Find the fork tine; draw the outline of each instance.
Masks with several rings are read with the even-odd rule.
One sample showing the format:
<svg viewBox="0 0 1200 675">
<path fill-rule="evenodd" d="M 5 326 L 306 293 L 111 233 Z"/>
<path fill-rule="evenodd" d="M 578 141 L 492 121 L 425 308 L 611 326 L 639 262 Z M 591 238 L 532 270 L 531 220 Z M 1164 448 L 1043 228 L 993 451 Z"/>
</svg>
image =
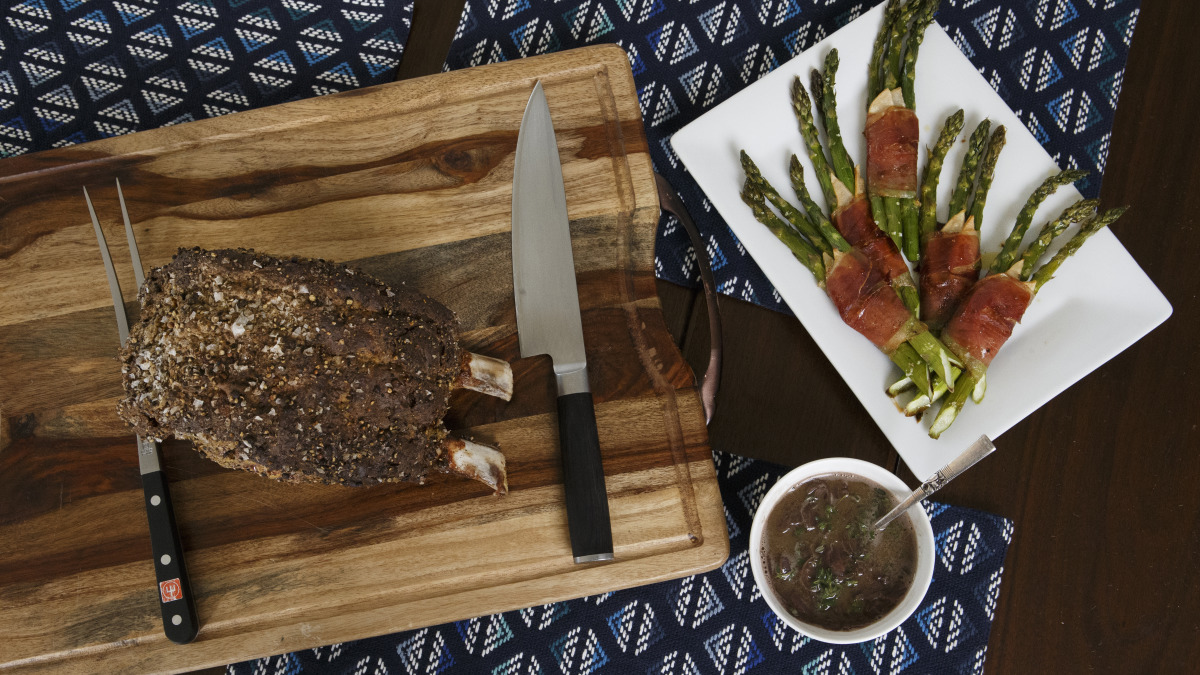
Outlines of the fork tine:
<svg viewBox="0 0 1200 675">
<path fill-rule="evenodd" d="M 100 250 L 105 266 L 111 295 L 113 300 L 121 344 L 126 341 L 129 332 L 127 319 L 124 307 L 123 298 L 110 254 L 107 245 L 106 240 L 95 212 L 93 204 L 85 186 L 83 190 L 91 219 L 98 241 Z"/>
<path fill-rule="evenodd" d="M 139 289 L 144 285 L 144 276 L 136 241 L 126 206 L 119 180 L 117 177 L 116 184 L 120 206 L 133 268 L 136 282 Z"/>
</svg>

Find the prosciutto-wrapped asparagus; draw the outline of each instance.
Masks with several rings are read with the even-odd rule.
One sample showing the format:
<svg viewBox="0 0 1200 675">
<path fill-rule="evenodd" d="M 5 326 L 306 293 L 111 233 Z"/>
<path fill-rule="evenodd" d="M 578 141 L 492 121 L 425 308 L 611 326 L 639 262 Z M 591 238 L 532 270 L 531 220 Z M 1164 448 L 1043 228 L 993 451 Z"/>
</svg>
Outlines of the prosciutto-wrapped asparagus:
<svg viewBox="0 0 1200 675">
<path fill-rule="evenodd" d="M 956 114 L 949 118 L 937 145 L 931 153 L 930 163 L 922 189 L 921 229 L 924 248 L 921 261 L 922 318 L 938 333 L 978 279 L 980 264 L 979 233 L 974 224 L 982 221 L 983 212 L 978 193 L 980 187 L 989 187 L 994 153 L 984 154 L 983 145 L 989 126 L 986 120 L 980 124 L 972 138 L 951 203 L 955 213 L 944 227 L 937 229 L 935 216 L 937 179 L 936 170 L 940 168 L 939 145 L 953 141 Z M 1082 220 L 1098 206 L 1094 199 L 1078 203 L 1049 225 L 1028 249 L 1023 259 L 1028 260 L 1025 269 L 1030 271 L 1054 238 L 1073 222 Z M 1065 170 L 1048 178 L 1032 194 L 1019 215 L 1010 240 L 1019 233 L 1022 237 L 1028 228 L 1034 213 L 1043 201 L 1058 188 L 1086 176 L 1087 171 Z M 932 386 L 933 396 L 917 395 L 902 407 L 906 415 L 913 416 L 925 410 L 949 390 L 946 382 L 935 381 Z M 913 382 L 905 378 L 894 383 L 887 390 L 895 397 L 912 386 Z M 986 380 L 981 379 L 974 383 L 972 394 L 976 402 L 981 402 Z M 1015 253 L 1007 257 L 1003 250 L 996 260 L 1009 262 L 1006 268 L 1016 259 Z M 980 176 L 979 185 L 972 187 L 972 173 L 978 169 Z M 1019 236 L 1012 248 L 1018 248 L 1021 242 Z M 968 208 L 975 214 L 967 217 Z M 954 369 L 952 378 L 960 374 Z M 985 166 L 979 170 L 981 160 Z"/>
<path fill-rule="evenodd" d="M 919 255 L 918 213 L 917 209 L 918 177 L 919 122 L 915 110 L 914 78 L 916 57 L 926 29 L 933 19 L 940 0 L 893 0 L 886 10 L 884 20 L 875 43 L 869 68 L 867 120 L 864 131 L 867 146 L 866 181 L 875 218 L 908 259 L 916 261 Z"/>
<path fill-rule="evenodd" d="M 990 364 L 1011 335 L 1014 327 L 1022 318 L 1034 296 L 1052 277 L 1062 263 L 1079 249 L 1087 239 L 1119 218 L 1126 211 L 1124 207 L 1111 209 L 1098 216 L 1095 211 L 1096 201 L 1082 200 L 1068 208 L 1056 219 L 1048 223 L 1019 260 L 1002 273 L 989 275 L 977 282 L 951 317 L 942 333 L 942 340 L 963 361 L 963 372 L 959 375 L 954 394 L 948 395 L 930 429 L 930 436 L 936 438 L 950 426 L 965 404 L 967 395 L 983 382 Z M 1045 252 L 1053 239 L 1067 229 L 1074 222 L 1081 222 L 1080 229 L 1051 259 L 1035 271 L 1036 262 Z"/>
<path fill-rule="evenodd" d="M 856 330 L 884 352 L 890 355 L 907 342 L 928 329 L 913 316 L 894 291 L 878 268 L 861 250 L 856 248 L 847 253 L 839 251 L 826 260 L 826 291 L 845 323 Z"/>
<path fill-rule="evenodd" d="M 837 118 L 836 95 L 834 84 L 839 61 L 837 50 L 831 50 L 825 60 L 823 74 L 813 71 L 813 89 L 827 134 L 830 158 L 828 162 L 818 138 L 812 112 L 812 101 L 798 77 L 794 82 L 792 90 L 792 104 L 798 119 L 801 134 L 832 213 L 832 223 L 851 246 L 862 251 L 876 266 L 915 315 L 919 307 L 919 295 L 911 273 L 896 243 L 881 231 L 872 212 L 860 171 L 853 164 L 844 146 Z M 797 159 L 793 158 L 791 168 L 793 184 L 799 194 L 806 191 L 803 187 L 803 170 Z"/>
<path fill-rule="evenodd" d="M 969 158 L 964 164 L 958 183 L 967 197 L 956 203 L 958 190 L 951 202 L 951 216 L 942 228 L 936 229 L 936 197 L 937 175 L 945 149 L 957 135 L 955 121 L 961 129 L 961 116 L 957 120 L 951 116 L 931 154 L 931 158 L 922 190 L 920 281 L 921 301 L 921 318 L 934 330 L 940 330 L 954 309 L 978 279 L 980 267 L 979 229 L 982 224 L 984 208 L 1000 152 L 1005 142 L 1005 131 L 1002 125 L 993 133 L 976 178 Z M 986 133 L 973 135 L 986 137 L 987 120 L 978 127 Z"/>
<path fill-rule="evenodd" d="M 929 369 L 933 370 L 943 381 L 952 383 L 953 356 L 918 319 L 918 293 L 907 265 L 894 242 L 881 232 L 871 213 L 860 172 L 853 166 L 842 142 L 836 118 L 836 95 L 833 84 L 839 60 L 835 49 L 825 59 L 824 75 L 814 75 L 814 88 L 828 135 L 830 160 L 818 139 L 812 112 L 812 102 L 799 79 L 793 83 L 792 100 L 801 133 L 826 198 L 833 211 L 833 224 L 813 201 L 804 183 L 802 166 L 793 155 L 789 174 L 804 211 L 789 205 L 763 177 L 757 166 L 744 151 L 741 156 L 746 178 L 742 196 L 759 220 L 781 239 L 825 287 L 844 321 L 881 348 L 924 393 L 931 396 Z M 767 206 L 768 202 L 777 208 L 787 222 L 780 218 Z M 897 305 L 906 312 L 896 312 Z"/>
<path fill-rule="evenodd" d="M 936 339 L 903 302 L 882 271 L 860 248 L 846 245 L 835 246 L 828 238 L 823 244 L 833 249 L 832 254 L 819 252 L 815 242 L 800 234 L 800 230 L 778 216 L 768 207 L 762 184 L 769 190 L 773 190 L 755 169 L 753 162 L 743 152 L 745 165 L 750 167 L 741 196 L 758 220 L 782 241 L 825 289 L 844 321 L 887 354 L 926 395 L 930 395 L 929 361 L 933 361 L 948 374 L 951 367 L 949 350 Z M 834 241 L 842 239 L 838 232 L 829 226 L 826 230 L 813 228 L 818 234 L 831 230 Z M 781 210 L 794 216 L 800 212 L 792 208 Z"/>
</svg>

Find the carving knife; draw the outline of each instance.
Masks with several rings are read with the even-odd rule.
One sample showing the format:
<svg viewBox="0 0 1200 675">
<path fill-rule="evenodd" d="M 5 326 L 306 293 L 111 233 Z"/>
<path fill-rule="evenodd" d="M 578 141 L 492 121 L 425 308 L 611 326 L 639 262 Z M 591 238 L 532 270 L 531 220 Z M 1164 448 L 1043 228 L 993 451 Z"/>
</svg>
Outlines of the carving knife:
<svg viewBox="0 0 1200 675">
<path fill-rule="evenodd" d="M 512 250 L 515 306 L 521 357 L 549 354 L 553 361 L 556 380 L 558 421 L 568 524 L 574 562 L 581 563 L 613 559 L 613 547 L 608 505 L 592 396 L 590 391 L 563 178 L 550 112 L 540 81 L 534 87 L 523 116 L 516 147 L 512 204 Z"/>
</svg>

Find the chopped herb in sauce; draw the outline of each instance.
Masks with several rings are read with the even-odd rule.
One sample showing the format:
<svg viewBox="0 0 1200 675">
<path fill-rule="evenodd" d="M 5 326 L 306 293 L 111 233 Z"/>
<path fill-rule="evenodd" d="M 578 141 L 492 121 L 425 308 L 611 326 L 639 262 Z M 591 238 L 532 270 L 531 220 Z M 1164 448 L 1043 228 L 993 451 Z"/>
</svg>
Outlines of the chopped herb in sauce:
<svg viewBox="0 0 1200 675">
<path fill-rule="evenodd" d="M 854 630 L 873 623 L 897 606 L 913 583 L 917 559 L 917 541 L 909 516 L 902 516 L 881 532 L 874 531 L 873 523 L 897 504 L 890 492 L 858 476 L 833 474 L 814 478 L 795 487 L 770 512 L 763 538 L 764 559 L 772 586 L 788 611 L 802 621 L 831 630 Z"/>
</svg>

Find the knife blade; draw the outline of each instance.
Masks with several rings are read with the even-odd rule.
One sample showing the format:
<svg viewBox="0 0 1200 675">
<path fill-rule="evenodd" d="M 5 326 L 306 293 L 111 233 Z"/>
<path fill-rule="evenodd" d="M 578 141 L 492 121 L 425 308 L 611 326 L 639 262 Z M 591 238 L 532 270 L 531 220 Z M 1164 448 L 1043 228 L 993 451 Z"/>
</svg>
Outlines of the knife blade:
<svg viewBox="0 0 1200 675">
<path fill-rule="evenodd" d="M 159 587 L 160 611 L 165 635 L 176 644 L 188 644 L 197 636 L 199 627 L 196 609 L 166 476 L 162 469 L 158 442 L 138 435 L 136 440 L 156 578 Z M 104 264 L 115 311 L 120 343 L 124 344 L 130 334 L 122 295 L 108 246 L 86 186 L 83 191 Z M 119 180 L 116 187 L 136 282 L 139 288 L 145 283 L 140 258 Z"/>
<path fill-rule="evenodd" d="M 515 306 L 521 357 L 550 354 L 556 376 L 558 423 L 568 525 L 573 556 L 576 564 L 613 559 L 611 526 L 593 401 L 590 389 L 562 171 L 549 108 L 540 81 L 534 87 L 523 116 L 516 147 L 512 204 L 512 250 Z"/>
</svg>

